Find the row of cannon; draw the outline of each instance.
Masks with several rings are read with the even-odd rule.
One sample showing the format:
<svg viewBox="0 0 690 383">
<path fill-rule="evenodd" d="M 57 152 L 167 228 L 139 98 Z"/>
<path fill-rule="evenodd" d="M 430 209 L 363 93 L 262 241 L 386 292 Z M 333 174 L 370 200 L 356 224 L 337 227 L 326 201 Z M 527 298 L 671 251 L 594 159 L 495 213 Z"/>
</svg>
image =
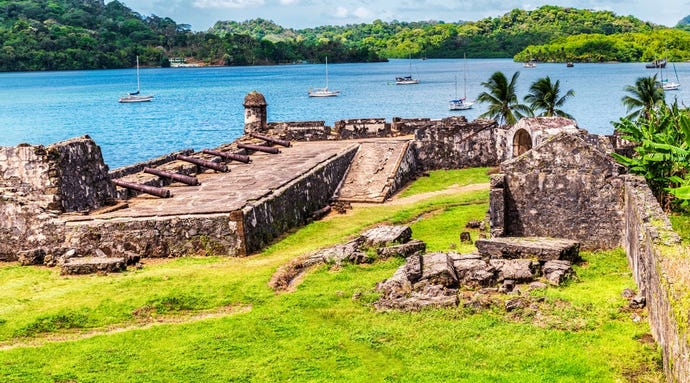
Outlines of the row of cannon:
<svg viewBox="0 0 690 383">
<path fill-rule="evenodd" d="M 277 147 L 269 146 L 274 144 L 286 147 L 291 147 L 291 142 L 256 133 L 250 133 L 251 137 L 264 140 L 265 144 L 261 145 L 238 143 L 237 147 L 246 151 L 258 151 L 273 154 L 277 154 L 281 152 Z M 131 182 L 113 178 L 112 182 L 117 186 L 162 198 L 168 198 L 172 196 L 170 190 L 164 188 Z M 148 167 L 144 167 L 143 172 L 149 174 L 183 183 L 190 186 L 197 186 L 201 184 L 196 177 Z M 229 168 L 226 164 L 195 157 L 178 154 L 176 157 L 177 160 L 194 164 L 200 167 L 214 170 L 220 172 L 228 172 Z M 251 162 L 250 156 L 243 154 L 226 152 L 208 149 L 203 149 L 202 153 L 219 157 L 227 161 L 237 161 L 247 164 Z"/>
</svg>

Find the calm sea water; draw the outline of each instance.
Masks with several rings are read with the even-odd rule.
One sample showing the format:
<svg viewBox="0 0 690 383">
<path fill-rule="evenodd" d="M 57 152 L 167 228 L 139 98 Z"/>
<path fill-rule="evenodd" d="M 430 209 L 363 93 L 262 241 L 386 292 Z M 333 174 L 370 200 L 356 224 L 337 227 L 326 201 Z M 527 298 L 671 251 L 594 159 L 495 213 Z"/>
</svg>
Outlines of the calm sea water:
<svg viewBox="0 0 690 383">
<path fill-rule="evenodd" d="M 156 95 L 153 103 L 119 104 L 118 97 L 137 88 L 134 69 L 91 71 L 0 73 L 0 146 L 12 146 L 20 143 L 47 144 L 87 134 L 101 146 L 106 163 L 113 168 L 147 159 L 180 149 L 191 148 L 198 150 L 229 142 L 238 137 L 243 131 L 243 99 L 252 89 L 263 93 L 267 100 L 269 121 L 325 120 L 328 125 L 339 119 L 383 117 L 390 121 L 394 117 L 414 118 L 421 117 L 438 118 L 461 114 L 472 120 L 487 109 L 476 103 L 474 109 L 466 111 L 448 111 L 447 100 L 463 94 L 463 60 L 412 60 L 412 74 L 422 80 L 419 85 L 395 86 L 394 76 L 410 73 L 410 61 L 394 59 L 387 63 L 355 64 L 329 64 L 329 88 L 342 90 L 337 98 L 308 98 L 307 88 L 324 86 L 325 66 L 308 64 L 258 67 L 246 67 L 141 69 L 142 93 Z M 563 108 L 576 118 L 579 126 L 593 133 L 606 134 L 613 132 L 611 124 L 626 113 L 620 101 L 626 85 L 633 84 L 637 77 L 653 74 L 655 70 L 645 69 L 643 64 L 577 64 L 571 69 L 562 64 L 539 64 L 536 69 L 524 69 L 521 64 L 505 59 L 467 59 L 467 97 L 473 99 L 484 89 L 481 85 L 494 71 L 501 70 L 509 77 L 516 71 L 521 71 L 517 94 L 524 97 L 530 84 L 539 77 L 548 76 L 560 80 L 564 90 L 573 89 L 576 95 Z M 674 97 L 690 106 L 690 63 L 677 63 L 676 68 L 682 86 L 680 91 L 667 92 L 667 99 L 672 101 Z M 671 66 L 666 73 L 674 80 L 675 75 Z"/>
</svg>

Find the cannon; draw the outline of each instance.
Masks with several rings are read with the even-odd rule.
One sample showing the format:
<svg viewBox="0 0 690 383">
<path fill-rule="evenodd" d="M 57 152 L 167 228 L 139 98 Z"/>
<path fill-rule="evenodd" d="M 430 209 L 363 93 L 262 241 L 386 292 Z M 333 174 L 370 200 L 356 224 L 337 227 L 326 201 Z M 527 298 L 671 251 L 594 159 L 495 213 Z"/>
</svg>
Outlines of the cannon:
<svg viewBox="0 0 690 383">
<path fill-rule="evenodd" d="M 249 144 L 237 143 L 238 148 L 250 150 L 259 151 L 273 154 L 277 154 L 281 152 L 278 148 L 265 146 Z"/>
<path fill-rule="evenodd" d="M 225 164 L 221 164 L 199 158 L 181 155 L 177 155 L 176 159 L 187 162 L 192 163 L 199 166 L 209 168 L 218 171 L 222 172 L 226 172 L 229 170 Z"/>
<path fill-rule="evenodd" d="M 290 147 L 291 145 L 292 144 L 288 141 L 268 136 L 257 133 L 252 132 L 249 136 L 256 138 L 261 139 L 268 142 L 286 147 Z"/>
<path fill-rule="evenodd" d="M 216 156 L 230 160 L 233 160 L 245 163 L 250 163 L 251 161 L 250 157 L 246 155 L 225 152 L 214 150 L 207 149 L 203 149 L 202 152 L 208 154 Z"/>
<path fill-rule="evenodd" d="M 156 196 L 162 198 L 168 198 L 172 196 L 169 190 L 157 187 L 146 185 L 134 183 L 117 179 L 113 179 L 112 182 L 116 185 L 121 187 L 138 191 L 144 193 Z"/>
<path fill-rule="evenodd" d="M 200 184 L 197 178 L 195 177 L 166 171 L 152 168 L 148 167 L 144 167 L 143 171 L 146 173 L 152 174 L 160 177 L 167 178 L 192 186 L 196 186 Z"/>
</svg>

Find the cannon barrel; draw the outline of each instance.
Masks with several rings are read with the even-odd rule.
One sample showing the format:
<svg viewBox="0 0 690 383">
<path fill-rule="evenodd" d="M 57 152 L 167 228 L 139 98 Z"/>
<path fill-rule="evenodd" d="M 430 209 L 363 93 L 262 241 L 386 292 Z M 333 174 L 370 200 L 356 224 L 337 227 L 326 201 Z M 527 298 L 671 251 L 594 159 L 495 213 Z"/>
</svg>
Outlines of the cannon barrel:
<svg viewBox="0 0 690 383">
<path fill-rule="evenodd" d="M 207 149 L 203 149 L 202 152 L 208 154 L 218 156 L 226 159 L 233 160 L 245 163 L 250 163 L 251 161 L 250 156 L 240 154 L 224 152 L 215 150 Z"/>
<path fill-rule="evenodd" d="M 252 132 L 250 135 L 252 137 L 264 140 L 270 143 L 272 143 L 286 147 L 290 147 L 291 143 L 288 141 L 268 136 L 257 133 Z"/>
<path fill-rule="evenodd" d="M 138 191 L 144 193 L 152 195 L 163 198 L 168 198 L 172 195 L 169 190 L 157 187 L 146 185 L 134 183 L 116 179 L 111 181 L 116 185 L 121 187 Z"/>
<path fill-rule="evenodd" d="M 239 143 L 238 145 L 237 143 L 238 148 L 264 152 L 273 154 L 277 154 L 281 152 L 278 148 L 265 146 Z"/>
<path fill-rule="evenodd" d="M 177 155 L 178 160 L 184 161 L 208 168 L 218 171 L 222 172 L 226 172 L 229 170 L 225 164 L 221 164 L 199 158 L 181 155 Z"/>
<path fill-rule="evenodd" d="M 176 181 L 186 184 L 186 185 L 195 186 L 199 185 L 199 181 L 196 177 L 165 171 L 148 167 L 144 167 L 143 172 L 151 174 L 156 175 L 160 177 L 169 178 Z"/>
</svg>

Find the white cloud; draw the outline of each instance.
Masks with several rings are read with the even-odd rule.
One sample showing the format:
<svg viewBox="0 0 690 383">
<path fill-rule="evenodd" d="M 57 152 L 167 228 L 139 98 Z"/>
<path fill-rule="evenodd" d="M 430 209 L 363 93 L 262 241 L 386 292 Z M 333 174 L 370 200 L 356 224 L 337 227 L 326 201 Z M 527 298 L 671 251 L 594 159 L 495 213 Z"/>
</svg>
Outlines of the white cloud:
<svg viewBox="0 0 690 383">
<path fill-rule="evenodd" d="M 193 4 L 194 8 L 208 9 L 206 8 L 225 9 L 231 9 L 244 8 L 256 6 L 260 6 L 264 5 L 264 0 L 195 0 Z"/>
<path fill-rule="evenodd" d="M 349 12 L 346 8 L 342 7 L 338 6 L 340 7 L 337 7 L 335 12 L 334 17 L 339 18 L 346 18 L 349 16 Z"/>
<path fill-rule="evenodd" d="M 358 7 L 353 13 L 354 16 L 361 19 L 367 19 L 371 17 L 372 16 L 372 12 L 368 9 L 363 7 Z"/>
<path fill-rule="evenodd" d="M 300 1 L 298 0 L 279 0 L 279 3 L 282 5 L 293 5 L 298 3 Z"/>
</svg>

